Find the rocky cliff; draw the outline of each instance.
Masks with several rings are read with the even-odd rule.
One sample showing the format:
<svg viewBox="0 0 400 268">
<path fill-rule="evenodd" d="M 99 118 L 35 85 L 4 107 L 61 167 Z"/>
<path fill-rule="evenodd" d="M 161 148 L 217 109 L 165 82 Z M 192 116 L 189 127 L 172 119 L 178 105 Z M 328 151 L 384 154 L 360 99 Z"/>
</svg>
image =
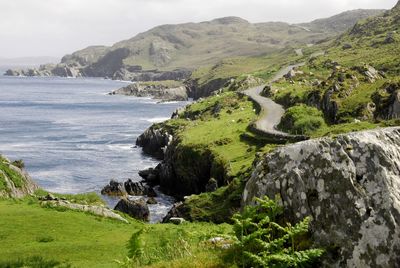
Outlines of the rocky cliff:
<svg viewBox="0 0 400 268">
<path fill-rule="evenodd" d="M 337 136 L 333 138 L 328 138 L 306 141 L 280 148 L 264 157 L 257 165 L 245 188 L 243 199 L 243 205 L 253 204 L 253 198 L 267 195 L 271 198 L 279 197 L 285 209 L 285 217 L 297 221 L 311 215 L 313 219 L 311 230 L 312 238 L 318 246 L 326 248 L 328 252 L 325 261 L 325 267 L 399 267 L 400 257 L 400 128 L 388 128 Z"/>
<path fill-rule="evenodd" d="M 13 163 L 8 159 L 0 154 L 0 197 L 16 198 L 20 198 L 26 195 L 33 194 L 38 187 L 29 176 L 23 169 L 17 166 L 17 164 Z"/>
</svg>

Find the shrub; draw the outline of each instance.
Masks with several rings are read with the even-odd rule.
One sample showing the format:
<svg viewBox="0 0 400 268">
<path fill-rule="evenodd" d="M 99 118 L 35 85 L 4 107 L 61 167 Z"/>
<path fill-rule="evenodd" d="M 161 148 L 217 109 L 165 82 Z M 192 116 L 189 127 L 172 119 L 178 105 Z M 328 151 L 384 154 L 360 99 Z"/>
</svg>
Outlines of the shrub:
<svg viewBox="0 0 400 268">
<path fill-rule="evenodd" d="M 17 160 L 16 160 L 12 162 L 12 166 L 13 165 L 21 169 L 25 168 L 25 164 L 23 160 L 21 159 Z"/>
<path fill-rule="evenodd" d="M 314 131 L 318 129 L 326 126 L 326 124 L 323 117 L 323 113 L 316 108 L 305 105 L 298 105 L 287 109 L 279 125 L 279 128 L 292 134 L 310 134 Z"/>
<path fill-rule="evenodd" d="M 301 241 L 307 239 L 308 229 L 310 218 L 306 218 L 302 221 L 293 226 L 288 223 L 284 226 L 277 223 L 277 218 L 282 215 L 283 209 L 274 201 L 267 198 L 262 199 L 256 199 L 258 205 L 251 207 L 246 207 L 241 214 L 235 214 L 233 218 L 234 222 L 234 229 L 237 240 L 232 249 L 234 260 L 237 264 L 243 267 L 308 267 L 316 263 L 324 251 L 321 249 L 311 249 L 305 248 L 308 243 Z"/>
</svg>

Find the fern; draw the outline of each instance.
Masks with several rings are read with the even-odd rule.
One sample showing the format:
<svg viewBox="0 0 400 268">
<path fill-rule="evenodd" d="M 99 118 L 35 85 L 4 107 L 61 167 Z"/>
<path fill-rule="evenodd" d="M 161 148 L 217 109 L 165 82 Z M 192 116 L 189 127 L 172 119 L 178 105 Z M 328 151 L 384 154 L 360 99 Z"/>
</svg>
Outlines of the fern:
<svg viewBox="0 0 400 268">
<path fill-rule="evenodd" d="M 310 249 L 298 250 L 299 247 L 297 241 L 307 235 L 309 224 L 312 219 L 306 218 L 293 226 L 289 222 L 284 227 L 276 222 L 277 218 L 283 213 L 283 208 L 274 201 L 266 197 L 263 199 L 256 199 L 257 205 L 253 207 L 246 207 L 242 213 L 233 215 L 234 230 L 237 240 L 234 249 L 238 254 L 236 256 L 236 262 L 243 267 L 273 267 L 277 268 L 298 267 L 309 267 L 315 263 L 321 256 L 325 252 L 321 249 Z"/>
<path fill-rule="evenodd" d="M 143 254 L 143 249 L 141 240 L 141 236 L 144 231 L 145 230 L 141 229 L 133 234 L 129 240 L 128 243 L 127 247 L 128 249 L 128 258 L 132 259 L 135 258 L 140 258 Z"/>
</svg>

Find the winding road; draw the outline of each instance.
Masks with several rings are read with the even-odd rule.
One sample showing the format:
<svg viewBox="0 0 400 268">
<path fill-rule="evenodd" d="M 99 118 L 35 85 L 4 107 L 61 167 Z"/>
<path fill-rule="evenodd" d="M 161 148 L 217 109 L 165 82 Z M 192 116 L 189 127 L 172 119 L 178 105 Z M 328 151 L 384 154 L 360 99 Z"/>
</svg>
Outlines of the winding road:
<svg viewBox="0 0 400 268">
<path fill-rule="evenodd" d="M 291 135 L 287 133 L 277 130 L 276 128 L 279 124 L 283 116 L 285 111 L 282 105 L 278 104 L 271 99 L 260 95 L 263 89 L 267 85 L 262 85 L 243 91 L 248 96 L 255 102 L 259 104 L 261 108 L 260 118 L 255 122 L 255 128 L 260 132 L 265 134 L 274 136 L 278 138 L 300 140 L 308 139 L 303 136 L 299 136 Z M 298 63 L 300 64 L 291 65 L 283 68 L 276 73 L 274 77 L 270 80 L 268 84 L 271 84 L 282 78 L 286 74 L 293 69 L 304 65 L 304 63 Z"/>
</svg>

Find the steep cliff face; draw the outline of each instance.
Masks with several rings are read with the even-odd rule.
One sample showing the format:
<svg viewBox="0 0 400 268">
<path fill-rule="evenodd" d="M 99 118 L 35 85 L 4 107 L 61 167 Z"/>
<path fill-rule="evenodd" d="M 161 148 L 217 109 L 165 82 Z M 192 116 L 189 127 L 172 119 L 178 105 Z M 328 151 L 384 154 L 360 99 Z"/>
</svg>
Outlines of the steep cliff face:
<svg viewBox="0 0 400 268">
<path fill-rule="evenodd" d="M 0 197 L 15 198 L 20 198 L 26 195 L 32 194 L 39 188 L 32 180 L 26 172 L 10 162 L 11 161 L 0 154 Z"/>
<path fill-rule="evenodd" d="M 333 267 L 399 267 L 400 257 L 400 128 L 387 128 L 338 136 L 337 138 L 327 138 L 307 141 L 283 147 L 264 157 L 258 164 L 244 191 L 243 205 L 253 204 L 253 198 L 267 195 L 271 198 L 279 197 L 284 205 L 286 218 L 297 221 L 307 216 L 312 216 L 313 220 L 311 228 L 312 237 L 316 244 L 329 250 L 324 266 Z"/>
</svg>

